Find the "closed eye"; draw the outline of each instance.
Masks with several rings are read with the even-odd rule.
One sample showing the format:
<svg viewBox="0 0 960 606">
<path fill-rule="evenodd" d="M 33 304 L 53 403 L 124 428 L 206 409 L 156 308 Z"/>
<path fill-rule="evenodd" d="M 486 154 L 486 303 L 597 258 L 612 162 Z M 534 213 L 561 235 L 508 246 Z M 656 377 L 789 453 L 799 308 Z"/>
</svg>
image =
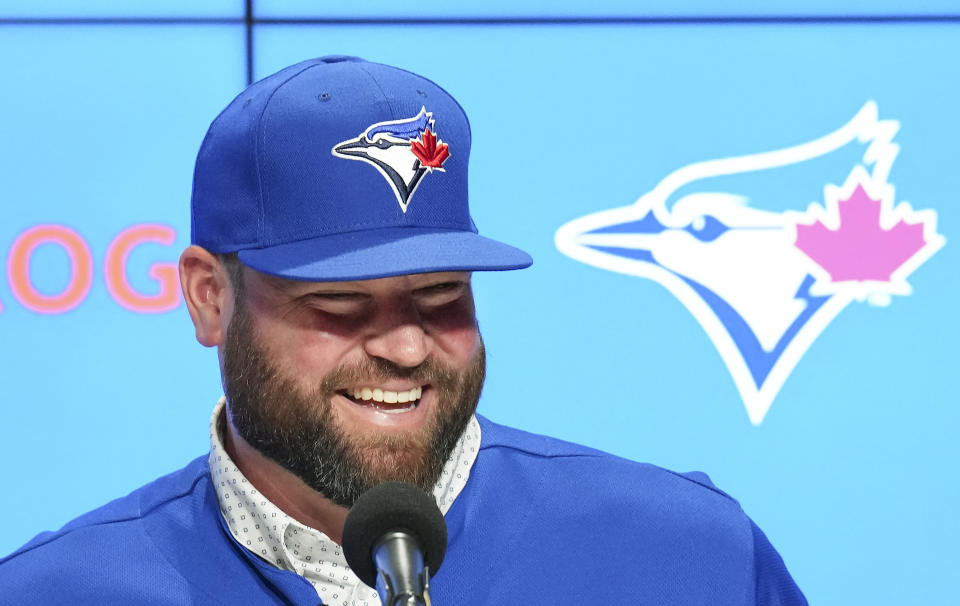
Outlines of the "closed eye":
<svg viewBox="0 0 960 606">
<path fill-rule="evenodd" d="M 367 294 L 354 292 L 323 292 L 309 294 L 305 298 L 308 305 L 324 312 L 339 315 L 350 315 L 359 313 L 365 310 L 372 299 Z"/>
<path fill-rule="evenodd" d="M 469 290 L 469 284 L 465 281 L 456 280 L 443 282 L 419 288 L 415 291 L 419 301 L 431 306 L 438 306 L 453 302 L 463 297 Z"/>
</svg>

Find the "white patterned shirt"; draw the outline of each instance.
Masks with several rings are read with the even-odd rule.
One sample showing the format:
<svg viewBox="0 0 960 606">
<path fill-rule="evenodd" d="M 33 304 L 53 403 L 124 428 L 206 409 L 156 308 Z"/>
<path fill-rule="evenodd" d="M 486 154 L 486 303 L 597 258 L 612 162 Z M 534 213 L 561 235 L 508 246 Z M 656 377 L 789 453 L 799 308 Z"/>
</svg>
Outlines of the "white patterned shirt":
<svg viewBox="0 0 960 606">
<path fill-rule="evenodd" d="M 324 604 L 340 606 L 377 606 L 381 603 L 377 592 L 366 585 L 349 569 L 340 547 L 323 532 L 301 524 L 268 500 L 244 477 L 224 448 L 219 420 L 225 409 L 225 399 L 221 398 L 214 409 L 210 424 L 211 448 L 208 461 L 221 512 L 235 539 L 252 553 L 280 569 L 292 571 L 302 576 L 312 584 Z M 446 514 L 465 485 L 479 450 L 481 433 L 479 422 L 473 415 L 444 466 L 440 477 L 433 489 L 433 494 L 442 513 Z"/>
</svg>

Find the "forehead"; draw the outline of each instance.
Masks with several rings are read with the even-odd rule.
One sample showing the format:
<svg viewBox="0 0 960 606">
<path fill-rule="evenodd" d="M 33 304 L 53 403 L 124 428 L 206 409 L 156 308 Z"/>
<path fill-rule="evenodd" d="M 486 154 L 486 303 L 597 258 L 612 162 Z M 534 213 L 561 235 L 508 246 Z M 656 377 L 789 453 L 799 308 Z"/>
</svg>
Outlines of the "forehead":
<svg viewBox="0 0 960 606">
<path fill-rule="evenodd" d="M 392 291 L 412 290 L 449 281 L 462 282 L 469 282 L 472 274 L 466 271 L 432 272 L 354 281 L 332 281 L 318 282 L 294 280 L 262 273 L 244 265 L 245 282 L 248 287 L 258 288 L 287 293 L 331 291 L 385 292 Z"/>
</svg>

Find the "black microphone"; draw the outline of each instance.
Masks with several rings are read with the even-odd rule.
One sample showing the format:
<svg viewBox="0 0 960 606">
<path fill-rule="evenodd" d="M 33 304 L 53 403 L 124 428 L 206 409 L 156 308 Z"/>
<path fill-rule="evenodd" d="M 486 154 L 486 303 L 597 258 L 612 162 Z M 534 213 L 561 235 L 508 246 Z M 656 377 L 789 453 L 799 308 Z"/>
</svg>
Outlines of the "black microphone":
<svg viewBox="0 0 960 606">
<path fill-rule="evenodd" d="M 430 606 L 429 579 L 436 573 L 444 558 L 447 541 L 447 531 L 445 521 L 433 497 L 413 485 L 401 482 L 385 482 L 370 489 L 359 498 L 348 513 L 343 532 L 343 549 L 348 565 L 364 583 L 377 589 L 384 606 Z"/>
</svg>

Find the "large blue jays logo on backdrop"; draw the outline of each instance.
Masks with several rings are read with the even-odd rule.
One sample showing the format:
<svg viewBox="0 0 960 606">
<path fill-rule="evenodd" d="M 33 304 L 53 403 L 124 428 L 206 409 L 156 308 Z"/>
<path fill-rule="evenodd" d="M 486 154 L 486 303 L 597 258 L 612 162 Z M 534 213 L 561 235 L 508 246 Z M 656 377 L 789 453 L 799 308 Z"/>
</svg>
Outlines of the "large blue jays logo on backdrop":
<svg viewBox="0 0 960 606">
<path fill-rule="evenodd" d="M 413 195 L 426 174 L 435 170 L 443 172 L 443 163 L 450 157 L 449 145 L 436 137 L 434 114 L 422 106 L 420 112 L 414 117 L 371 124 L 360 136 L 337 143 L 331 151 L 335 157 L 363 161 L 377 169 L 391 187 L 402 210 L 405 214 Z"/>
<path fill-rule="evenodd" d="M 856 301 L 889 306 L 893 296 L 912 293 L 906 278 L 945 244 L 937 230 L 934 210 L 914 210 L 908 202 L 895 202 L 893 186 L 887 178 L 900 147 L 893 141 L 899 122 L 879 119 L 876 105 L 869 101 L 849 122 L 834 132 L 803 144 L 774 151 L 701 162 L 677 169 L 632 205 L 594 213 L 564 224 L 555 235 L 557 249 L 576 260 L 605 269 L 655 280 L 677 297 L 704 327 L 732 375 L 752 423 L 760 424 L 783 384 L 813 341 L 846 306 Z"/>
</svg>

